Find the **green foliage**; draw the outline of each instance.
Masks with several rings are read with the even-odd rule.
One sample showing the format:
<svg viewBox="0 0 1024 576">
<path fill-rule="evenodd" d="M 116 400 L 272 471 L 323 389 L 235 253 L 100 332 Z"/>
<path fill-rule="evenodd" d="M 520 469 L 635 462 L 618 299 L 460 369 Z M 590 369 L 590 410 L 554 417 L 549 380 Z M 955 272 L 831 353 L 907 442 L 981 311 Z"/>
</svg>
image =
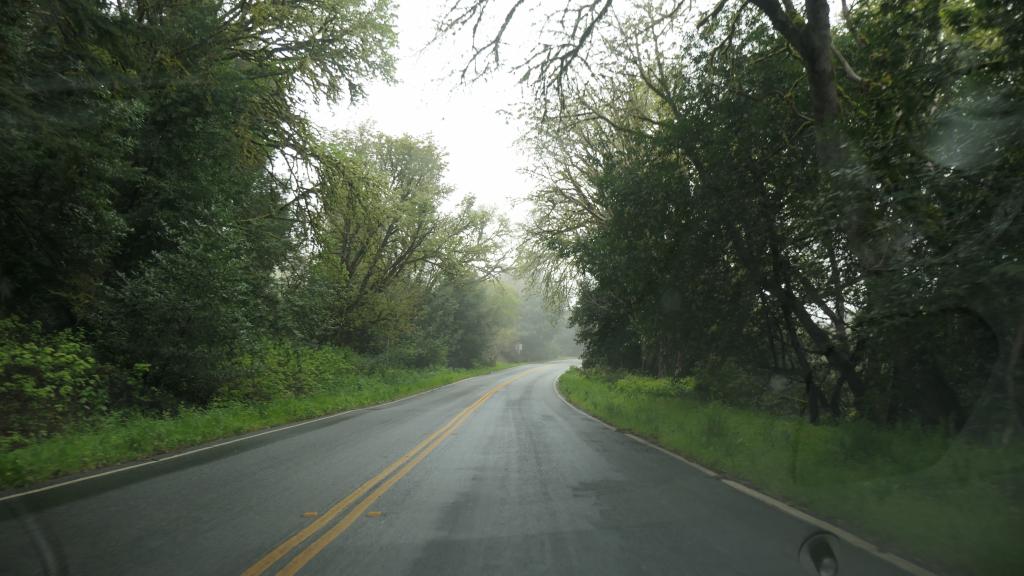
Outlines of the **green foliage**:
<svg viewBox="0 0 1024 576">
<path fill-rule="evenodd" d="M 506 224 L 488 211 L 475 207 L 472 197 L 464 199 L 453 212 L 440 207 L 452 190 L 443 182 L 445 166 L 444 153 L 429 139 L 387 136 L 365 127 L 351 132 L 336 133 L 323 146 L 322 180 L 316 197 L 322 202 L 311 223 L 312 253 L 291 263 L 292 270 L 286 280 L 300 292 L 293 312 L 297 328 L 308 340 L 357 347 L 360 351 L 407 359 L 420 365 L 444 361 L 449 348 L 432 346 L 427 339 L 450 327 L 454 313 L 468 314 L 476 296 L 468 287 L 455 295 L 452 286 L 469 285 L 493 275 Z M 421 352 L 413 350 L 407 336 L 412 332 L 425 347 Z M 460 303 L 454 307 L 441 303 L 453 298 Z"/>
<path fill-rule="evenodd" d="M 469 367 L 492 364 L 498 360 L 498 332 L 502 327 L 515 325 L 517 302 L 506 292 L 507 288 L 499 284 L 459 283 L 456 287 L 458 305 L 455 311 L 452 327 L 454 331 L 450 344 L 449 363 L 456 367 Z"/>
<path fill-rule="evenodd" d="M 302 396 L 287 395 L 262 402 L 223 400 L 205 408 L 187 407 L 161 416 L 136 412 L 114 412 L 92 425 L 73 428 L 65 432 L 17 449 L 0 451 L 0 486 L 7 488 L 29 485 L 54 477 L 144 458 L 222 438 L 275 426 L 384 402 L 506 367 L 501 365 L 471 370 L 434 369 L 426 370 L 393 370 L 373 371 L 353 370 L 348 362 L 359 365 L 361 359 L 344 350 L 306 351 L 314 360 L 303 364 L 300 373 L 303 378 L 327 377 L 320 391 Z M 265 391 L 278 384 L 281 377 L 280 366 L 289 361 L 271 360 L 261 373 L 254 373 L 252 387 Z"/>
<path fill-rule="evenodd" d="M 243 353 L 249 344 L 245 336 L 255 330 L 251 311 L 258 298 L 258 285 L 252 277 L 254 273 L 246 268 L 250 261 L 239 245 L 223 237 L 229 234 L 207 230 L 188 237 L 176 252 L 162 253 L 140 274 L 123 278 L 97 311 L 93 321 L 98 327 L 103 347 L 111 357 L 133 361 L 143 361 L 153 366 L 146 378 L 147 383 L 161 391 L 164 403 L 174 404 L 177 398 L 198 404 L 209 401 L 223 384 L 240 376 L 231 361 L 234 356 Z"/>
<path fill-rule="evenodd" d="M 1024 334 L 1024 276 L 1019 275 L 1024 239 L 1020 142 L 1024 127 L 1019 18 L 995 18 L 1009 9 L 1001 3 L 873 1 L 859 2 L 831 34 L 838 74 L 818 79 L 807 69 L 806 48 L 758 10 L 731 3 L 699 33 L 689 33 L 643 12 L 608 23 L 599 73 L 564 85 L 562 113 L 551 118 L 543 102 L 528 108 L 540 187 L 532 196 L 536 207 L 527 226 L 525 262 L 539 267 L 531 275 L 552 294 L 575 294 L 572 321 L 579 331 L 586 365 L 638 371 L 663 378 L 695 374 L 706 398 L 786 412 L 778 395 L 768 397 L 760 375 L 801 382 L 802 411 L 810 420 L 868 418 L 878 422 L 913 420 L 977 432 L 979 437 L 1007 439 L 1024 430 L 1021 420 L 1019 342 Z M 822 109 L 822 81 L 836 89 L 840 105 L 834 115 Z M 807 34 L 810 21 L 793 24 Z"/>
<path fill-rule="evenodd" d="M 887 428 L 864 420 L 837 425 L 811 426 L 794 417 L 777 417 L 760 411 L 697 401 L 693 396 L 667 397 L 659 393 L 642 394 L 643 386 L 623 386 L 623 382 L 651 382 L 640 377 L 610 378 L 573 369 L 561 376 L 559 388 L 571 402 L 621 429 L 647 438 L 690 459 L 824 517 L 842 519 L 843 524 L 899 553 L 927 558 L 946 570 L 968 573 L 1016 574 L 1024 564 L 1024 556 L 1016 540 L 1024 527 L 1024 513 L 1016 503 L 1023 485 L 1016 471 L 1023 464 L 1021 447 L 1015 444 L 999 448 L 983 448 L 954 441 L 941 431 L 908 424 Z"/>
<path fill-rule="evenodd" d="M 237 370 L 243 375 L 237 379 L 223 384 L 216 394 L 216 402 L 265 402 L 282 398 L 306 396 L 340 388 L 357 373 L 359 367 L 366 362 L 349 349 L 324 346 L 316 347 L 297 344 L 287 341 L 264 340 L 236 360 Z"/>
<path fill-rule="evenodd" d="M 696 387 L 696 380 L 692 377 L 680 379 L 660 378 L 652 378 L 633 374 L 629 374 L 614 381 L 613 387 L 615 391 L 629 397 L 681 397 L 693 391 Z"/>
<path fill-rule="evenodd" d="M 69 425 L 82 422 L 104 414 L 108 403 L 107 393 L 100 376 L 101 370 L 81 332 L 70 329 L 44 335 L 40 323 L 25 324 L 17 316 L 0 319 L 0 423 L 0 450 L 6 450 L 62 430 Z"/>
<path fill-rule="evenodd" d="M 264 2 L 224 5 L 221 1 L 114 3 L 73 0 L 58 3 L 28 1 L 5 4 L 0 22 L 0 123 L 6 136 L 0 144 L 0 178 L 6 183 L 0 197 L 0 315 L 16 314 L 42 322 L 46 332 L 80 326 L 102 360 L 113 365 L 107 384 L 118 403 L 162 406 L 209 401 L 221 387 L 242 377 L 232 361 L 277 326 L 284 312 L 276 296 L 275 274 L 301 250 L 310 201 L 309 174 L 317 175 L 319 143 L 299 109 L 305 96 L 332 100 L 362 97 L 364 81 L 391 77 L 395 42 L 390 5 L 385 1 L 322 0 L 274 5 Z M 151 365 L 141 384 L 133 366 Z"/>
<path fill-rule="evenodd" d="M 4 456 L 3 482 L 28 482 L 264 426 L 379 401 L 447 382 L 458 373 L 439 367 L 495 365 L 499 338 L 514 326 L 514 301 L 488 282 L 502 269 L 507 232 L 506 222 L 467 197 L 449 210 L 445 155 L 431 139 L 384 135 L 367 128 L 323 137 L 302 113 L 308 101 L 360 100 L 369 81 L 392 78 L 396 43 L 391 5 L 387 0 L 311 0 L 299 2 L 223 2 L 219 0 L 123 2 L 18 0 L 0 6 L 0 178 L 0 348 L 3 450 L 29 444 Z M 41 440 L 60 432 L 66 439 Z"/>
<path fill-rule="evenodd" d="M 515 340 L 521 347 L 514 357 L 524 361 L 539 361 L 551 359 L 561 355 L 578 355 L 574 341 L 575 332 L 565 325 L 565 319 L 561 310 L 552 311 L 545 301 L 538 294 L 526 292 L 519 303 L 517 330 Z"/>
<path fill-rule="evenodd" d="M 750 407 L 756 405 L 766 393 L 766 387 L 755 381 L 752 375 L 731 358 L 721 359 L 714 356 L 700 363 L 695 371 L 693 378 L 696 383 L 695 390 L 699 397 L 705 400 L 718 401 L 723 403 Z"/>
<path fill-rule="evenodd" d="M 259 401 L 321 393 L 344 371 L 349 347 L 375 356 L 378 367 L 494 364 L 499 325 L 511 323 L 499 296 L 479 284 L 500 270 L 506 223 L 466 197 L 454 210 L 441 209 L 452 189 L 444 183 L 445 155 L 430 139 L 383 135 L 368 128 L 321 137 L 301 112 L 307 100 L 361 99 L 366 81 L 392 78 L 396 43 L 391 6 L 386 0 L 313 0 L 301 2 L 95 2 L 83 0 L 49 3 L 29 0 L 5 4 L 0 15 L 0 123 L 6 136 L 0 144 L 0 284 L 0 317 L 15 314 L 43 323 L 37 339 L 64 338 L 63 328 L 76 327 L 74 337 L 105 365 L 91 383 L 120 408 L 173 411 L 212 402 Z M 32 398 L 42 407 L 48 384 L 40 382 Z"/>
</svg>

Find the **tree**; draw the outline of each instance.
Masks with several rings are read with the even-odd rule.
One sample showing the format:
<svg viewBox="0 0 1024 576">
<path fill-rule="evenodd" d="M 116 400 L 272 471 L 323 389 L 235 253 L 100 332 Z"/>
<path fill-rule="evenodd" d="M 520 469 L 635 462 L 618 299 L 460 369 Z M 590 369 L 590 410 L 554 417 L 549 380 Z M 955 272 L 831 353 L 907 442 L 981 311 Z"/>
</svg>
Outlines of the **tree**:
<svg viewBox="0 0 1024 576">
<path fill-rule="evenodd" d="M 311 254 L 301 260 L 307 270 L 294 278 L 310 278 L 309 289 L 327 290 L 326 308 L 315 315 L 302 314 L 315 322 L 308 334 L 314 339 L 379 351 L 401 331 L 399 317 L 412 318 L 414 308 L 446 279 L 464 277 L 490 278 L 500 270 L 505 221 L 476 206 L 472 197 L 465 198 L 453 212 L 445 212 L 441 206 L 452 190 L 444 181 L 445 164 L 442 152 L 428 139 L 387 136 L 365 128 L 337 135 L 324 146 L 321 182 L 316 193 L 320 206 L 314 220 Z"/>
<path fill-rule="evenodd" d="M 300 2 L 145 1 L 62 0 L 57 2 L 20 1 L 3 5 L 0 23 L 0 120 L 5 130 L 0 177 L 6 182 L 0 201 L 0 317 L 14 313 L 43 322 L 49 330 L 82 325 L 102 359 L 129 368 L 139 362 L 155 364 L 146 381 L 178 399 L 203 402 L 229 374 L 222 369 L 258 329 L 267 330 L 274 273 L 300 250 L 298 224 L 313 192 L 298 174 L 299 165 L 316 170 L 317 141 L 298 107 L 305 98 L 359 98 L 366 80 L 391 77 L 394 41 L 389 3 L 348 0 L 312 0 Z M 157 331 L 167 324 L 176 326 L 164 347 Z M 280 165 L 295 169 L 283 175 Z"/>
<path fill-rule="evenodd" d="M 814 421 L 820 411 L 962 424 L 967 413 L 982 414 L 1005 439 L 1016 427 L 1014 384 L 1019 368 L 1020 279 L 1013 271 L 1019 258 L 1020 178 L 1009 143 L 1021 126 L 1009 106 L 1020 98 L 1015 82 L 1020 54 L 1006 52 L 1005 32 L 973 8 L 954 2 L 907 6 L 864 1 L 845 14 L 848 31 L 830 39 L 850 60 L 829 48 L 846 73 L 841 115 L 827 122 L 816 87 L 806 93 L 793 88 L 808 77 L 808 49 L 790 51 L 791 42 L 814 42 L 811 23 L 783 13 L 801 30 L 789 38 L 772 34 L 780 26 L 722 2 L 702 22 L 702 31 L 672 43 L 674 9 L 616 16 L 601 28 L 600 48 L 580 53 L 590 67 L 586 73 L 564 74 L 556 84 L 560 98 L 556 112 L 544 101 L 529 111 L 535 120 L 533 141 L 543 184 L 534 197 L 540 207 L 528 229 L 531 259 L 556 264 L 541 280 L 584 278 L 575 316 L 591 357 L 608 360 L 636 345 L 638 356 L 613 361 L 665 374 L 680 353 L 703 357 L 740 354 L 747 367 L 789 371 L 806 383 L 806 411 Z M 970 344 L 953 344 L 950 331 L 960 331 Z M 896 342 L 915 338 L 915 346 L 899 353 Z M 722 328 L 736 336 L 732 343 L 718 337 Z M 853 66 L 875 81 L 857 81 Z M 696 313 L 680 314 L 690 304 Z"/>
</svg>

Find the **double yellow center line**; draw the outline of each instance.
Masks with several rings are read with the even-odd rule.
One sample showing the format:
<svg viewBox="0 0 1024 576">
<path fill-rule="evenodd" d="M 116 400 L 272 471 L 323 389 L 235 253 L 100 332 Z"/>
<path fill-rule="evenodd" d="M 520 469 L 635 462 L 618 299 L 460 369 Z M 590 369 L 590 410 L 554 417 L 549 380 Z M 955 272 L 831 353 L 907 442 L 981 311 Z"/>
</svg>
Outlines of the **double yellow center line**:
<svg viewBox="0 0 1024 576">
<path fill-rule="evenodd" d="M 280 544 L 269 553 L 243 572 L 243 576 L 257 576 L 263 573 L 293 550 L 332 522 L 350 506 L 369 492 L 367 496 L 311 544 L 297 554 L 278 572 L 278 576 L 290 576 L 295 574 L 329 544 L 350 527 L 376 501 L 396 483 L 405 476 L 471 415 L 476 410 L 507 385 L 539 369 L 538 367 L 520 373 L 500 382 L 405 454 L 390 464 L 347 496 L 335 504 L 316 520 Z"/>
</svg>

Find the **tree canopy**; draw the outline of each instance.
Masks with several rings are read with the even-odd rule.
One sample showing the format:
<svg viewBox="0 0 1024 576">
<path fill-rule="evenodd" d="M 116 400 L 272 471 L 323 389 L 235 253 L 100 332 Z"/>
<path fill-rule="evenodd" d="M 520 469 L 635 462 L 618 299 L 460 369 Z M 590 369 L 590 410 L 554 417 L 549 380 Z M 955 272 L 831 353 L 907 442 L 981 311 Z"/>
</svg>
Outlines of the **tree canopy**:
<svg viewBox="0 0 1024 576">
<path fill-rule="evenodd" d="M 64 412 L 71 421 L 105 406 L 164 409 L 237 397 L 245 390 L 260 398 L 272 392 L 247 389 L 259 357 L 316 347 L 346 347 L 394 366 L 477 365 L 513 358 L 520 314 L 518 289 L 497 279 L 509 264 L 508 223 L 465 193 L 458 201 L 446 181 L 446 154 L 429 138 L 383 134 L 371 126 L 326 134 L 305 116 L 306 103 L 324 100 L 341 105 L 364 98 L 368 81 L 392 79 L 396 41 L 392 7 L 386 0 L 199 1 L 21 0 L 0 7 L 0 181 L 0 317 L 3 321 L 2 421 L 37 421 L 44 433 L 65 420 L 35 415 L 55 393 L 72 404 Z M 60 358 L 76 359 L 72 370 Z"/>
<path fill-rule="evenodd" d="M 522 60 L 509 63 L 533 89 L 537 99 L 522 111 L 533 127 L 528 139 L 539 181 L 521 260 L 552 298 L 571 304 L 588 363 L 676 377 L 733 364 L 756 376 L 736 401 L 774 403 L 779 387 L 802 389 L 792 408 L 811 418 L 915 419 L 1007 438 L 1020 430 L 1019 381 L 1024 330 L 1021 154 L 1012 143 L 1022 137 L 1020 17 L 1007 2 L 862 0 L 832 15 L 827 1 L 717 1 L 698 13 L 686 2 L 570 2 L 540 21 L 538 47 Z M 528 2 L 452 1 L 441 35 L 472 29 L 472 50 L 465 74 L 488 73 L 501 63 L 502 37 L 522 18 Z"/>
</svg>

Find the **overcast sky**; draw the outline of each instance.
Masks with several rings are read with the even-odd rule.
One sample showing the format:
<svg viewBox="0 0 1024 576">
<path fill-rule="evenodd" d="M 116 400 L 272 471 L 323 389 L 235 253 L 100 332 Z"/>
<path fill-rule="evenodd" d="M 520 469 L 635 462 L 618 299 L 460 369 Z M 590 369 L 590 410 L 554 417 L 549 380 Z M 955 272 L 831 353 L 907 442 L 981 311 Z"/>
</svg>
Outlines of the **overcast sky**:
<svg viewBox="0 0 1024 576">
<path fill-rule="evenodd" d="M 521 89 L 510 74 L 494 74 L 486 81 L 463 86 L 448 73 L 465 61 L 467 42 L 453 42 L 424 49 L 433 36 L 433 23 L 440 14 L 443 2 L 439 0 L 408 0 L 396 4 L 398 42 L 396 84 L 374 83 L 369 86 L 366 100 L 357 106 L 341 105 L 315 107 L 310 110 L 311 118 L 320 126 L 331 129 L 351 128 L 370 120 L 382 131 L 395 136 L 405 133 L 417 136 L 432 135 L 437 143 L 448 152 L 448 182 L 456 188 L 456 197 L 471 193 L 483 204 L 494 207 L 516 221 L 522 221 L 527 211 L 523 205 L 513 210 L 513 203 L 525 197 L 532 187 L 530 179 L 518 171 L 526 165 L 526 157 L 517 153 L 514 143 L 521 133 L 520 124 L 500 112 L 513 110 L 521 95 Z"/>
</svg>

